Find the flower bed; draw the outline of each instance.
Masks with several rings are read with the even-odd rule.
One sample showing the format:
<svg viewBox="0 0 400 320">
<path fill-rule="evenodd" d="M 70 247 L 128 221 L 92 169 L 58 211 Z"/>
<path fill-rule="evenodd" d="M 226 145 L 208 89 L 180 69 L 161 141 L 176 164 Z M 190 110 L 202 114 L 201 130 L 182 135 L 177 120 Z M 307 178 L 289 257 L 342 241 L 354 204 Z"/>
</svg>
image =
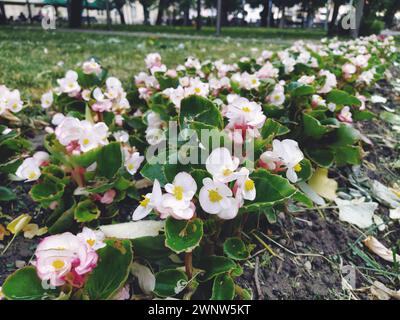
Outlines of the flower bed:
<svg viewBox="0 0 400 320">
<path fill-rule="evenodd" d="M 71 298 L 76 299 L 111 299 L 127 297 L 132 277 L 137 279 L 141 292 L 146 296 L 189 298 L 201 291 L 202 296 L 213 299 L 251 299 L 252 293 L 234 282 L 243 272 L 241 264 L 249 258 L 255 246 L 242 233 L 254 231 L 277 217 L 277 213 L 293 202 L 306 207 L 331 199 L 329 194 L 320 194 L 315 186 L 321 180 L 329 182 L 326 167 L 360 164 L 362 157 L 362 139 L 352 122 L 372 120 L 375 115 L 366 109 L 370 87 L 385 76 L 385 72 L 396 54 L 393 39 L 373 36 L 350 41 L 326 40 L 317 45 L 298 42 L 288 49 L 278 52 L 263 51 L 257 59 L 241 58 L 236 64 L 228 65 L 221 60 L 201 62 L 189 56 L 184 65 L 169 70 L 157 53 L 148 55 L 145 60 L 148 70 L 135 76 L 133 86 L 124 89 L 119 80 L 109 75 L 94 58 L 84 62 L 77 71 L 70 70 L 57 82 L 58 86 L 42 96 L 41 103 L 52 123 L 46 127 L 45 150 L 25 157 L 30 145 L 19 136 L 20 129 L 4 127 L 0 148 L 12 149 L 10 156 L 2 160 L 1 171 L 12 179 L 32 183 L 30 197 L 49 213 L 43 228 L 30 224 L 30 215 L 21 215 L 6 227 L 15 236 L 21 232 L 29 232 L 33 237 L 49 233 L 37 247 L 32 265 L 18 270 L 5 281 L 2 292 L 7 299 Z M 21 112 L 23 105 L 18 92 L 0 87 L 0 113 L 7 124 L 11 114 Z M 132 222 L 117 224 L 120 205 L 132 198 L 137 203 L 132 209 Z M 4 188 L 2 194 L 12 194 Z"/>
</svg>

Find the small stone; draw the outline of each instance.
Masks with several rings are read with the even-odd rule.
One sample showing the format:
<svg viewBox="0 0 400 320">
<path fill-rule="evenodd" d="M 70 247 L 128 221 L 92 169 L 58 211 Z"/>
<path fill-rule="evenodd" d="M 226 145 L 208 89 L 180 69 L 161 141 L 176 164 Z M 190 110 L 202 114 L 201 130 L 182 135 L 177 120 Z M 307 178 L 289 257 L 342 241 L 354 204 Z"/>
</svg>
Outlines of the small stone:
<svg viewBox="0 0 400 320">
<path fill-rule="evenodd" d="M 306 261 L 304 264 L 304 267 L 309 271 L 313 270 L 312 269 L 312 265 L 310 261 Z"/>
<path fill-rule="evenodd" d="M 15 261 L 15 265 L 17 268 L 21 268 L 25 266 L 26 264 L 26 262 L 22 260 L 17 260 Z"/>
</svg>

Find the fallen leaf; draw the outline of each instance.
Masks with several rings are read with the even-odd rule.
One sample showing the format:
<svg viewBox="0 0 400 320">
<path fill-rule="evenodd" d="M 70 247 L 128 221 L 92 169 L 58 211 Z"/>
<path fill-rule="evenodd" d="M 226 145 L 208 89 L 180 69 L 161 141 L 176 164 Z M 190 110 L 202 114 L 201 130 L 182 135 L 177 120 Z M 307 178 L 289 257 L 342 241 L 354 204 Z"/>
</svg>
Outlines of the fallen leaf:
<svg viewBox="0 0 400 320">
<path fill-rule="evenodd" d="M 5 227 L 1 224 L 0 225 L 0 241 L 4 240 L 4 237 L 10 235 L 10 232 L 7 231 Z"/>
<path fill-rule="evenodd" d="M 387 248 L 373 236 L 369 236 L 364 240 L 363 241 L 364 245 L 368 248 L 374 253 L 383 259 L 389 262 L 394 262 L 394 256 L 393 251 Z M 400 262 L 400 256 L 397 254 L 395 254 L 396 260 L 398 262 Z"/>
<path fill-rule="evenodd" d="M 380 300 L 388 300 L 392 298 L 400 300 L 400 291 L 396 291 L 388 288 L 382 283 L 378 281 L 374 281 L 374 282 L 371 287 L 371 293 L 375 296 Z"/>
<path fill-rule="evenodd" d="M 143 292 L 143 293 L 148 294 L 149 294 L 154 291 L 155 287 L 156 280 L 154 275 L 150 269 L 146 266 L 140 264 L 136 262 L 133 262 L 131 266 L 131 272 L 138 280 L 139 286 Z"/>
<path fill-rule="evenodd" d="M 47 231 L 47 227 L 45 227 L 39 228 L 37 224 L 28 224 L 22 229 L 24 232 L 24 237 L 28 239 L 31 239 L 36 236 L 40 236 L 46 233 Z"/>
<path fill-rule="evenodd" d="M 378 228 L 379 231 L 384 231 L 386 229 L 386 225 L 381 217 L 375 214 L 373 216 L 373 221 Z"/>
<path fill-rule="evenodd" d="M 400 207 L 400 198 L 386 186 L 376 180 L 374 180 L 371 184 L 371 191 L 375 197 L 379 200 L 384 204 L 394 208 Z"/>
<path fill-rule="evenodd" d="M 390 209 L 389 212 L 389 217 L 394 220 L 399 220 L 400 218 L 400 207 L 399 207 L 395 209 Z"/>
<path fill-rule="evenodd" d="M 22 214 L 12 221 L 7 225 L 7 229 L 13 234 L 17 234 L 18 233 L 30 222 L 31 218 L 32 217 L 27 214 Z"/>
<path fill-rule="evenodd" d="M 335 201 L 338 206 L 339 212 L 339 219 L 349 223 L 355 225 L 360 228 L 366 228 L 370 227 L 373 223 L 372 219 L 374 212 L 378 206 L 378 204 L 374 202 L 364 202 L 366 198 L 362 198 L 350 200 L 345 200 L 338 198 Z"/>
<path fill-rule="evenodd" d="M 323 198 L 316 193 L 308 184 L 303 181 L 297 184 L 303 193 L 316 204 L 322 206 L 326 205 L 326 203 Z"/>
<path fill-rule="evenodd" d="M 332 179 L 328 178 L 328 168 L 318 168 L 314 173 L 308 182 L 308 185 L 319 195 L 327 199 L 332 201 L 336 199 L 336 192 L 338 185 L 336 181 Z"/>
<path fill-rule="evenodd" d="M 370 99 L 371 102 L 374 103 L 386 103 L 387 101 L 387 99 L 381 96 L 376 95 L 372 95 Z"/>
<path fill-rule="evenodd" d="M 112 237 L 120 239 L 133 239 L 142 237 L 147 236 L 157 236 L 160 230 L 162 230 L 164 226 L 164 221 L 138 221 L 136 222 L 132 222 L 116 224 L 100 226 L 100 230 L 104 233 L 106 237 Z"/>
</svg>

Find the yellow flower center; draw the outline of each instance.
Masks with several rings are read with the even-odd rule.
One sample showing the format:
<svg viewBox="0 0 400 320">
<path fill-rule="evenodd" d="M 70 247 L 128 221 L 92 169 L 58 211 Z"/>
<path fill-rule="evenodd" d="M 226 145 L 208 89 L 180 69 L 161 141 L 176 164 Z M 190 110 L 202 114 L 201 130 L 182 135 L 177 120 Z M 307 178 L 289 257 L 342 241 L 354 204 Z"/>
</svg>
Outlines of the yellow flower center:
<svg viewBox="0 0 400 320">
<path fill-rule="evenodd" d="M 199 94 L 201 91 L 201 89 L 197 87 L 194 89 L 195 92 Z"/>
<path fill-rule="evenodd" d="M 275 95 L 274 98 L 277 102 L 280 98 L 280 95 Z"/>
<path fill-rule="evenodd" d="M 140 200 L 140 205 L 143 207 L 147 207 L 148 203 L 149 205 L 150 200 L 151 199 L 145 196 L 143 196 L 143 200 L 141 202 Z"/>
<path fill-rule="evenodd" d="M 246 106 L 241 109 L 245 112 L 249 112 L 252 110 L 247 106 Z"/>
<path fill-rule="evenodd" d="M 128 170 L 133 170 L 134 169 L 134 165 L 131 163 L 129 164 L 128 165 Z"/>
<path fill-rule="evenodd" d="M 301 167 L 300 163 L 299 163 L 294 166 L 294 170 L 297 172 L 300 172 L 302 169 L 302 165 Z"/>
<path fill-rule="evenodd" d="M 83 139 L 83 144 L 86 145 L 90 143 L 90 140 L 88 138 L 84 138 L 86 139 Z"/>
<path fill-rule="evenodd" d="M 232 174 L 233 172 L 233 171 L 227 168 L 225 170 L 224 168 L 223 175 L 226 177 Z"/>
<path fill-rule="evenodd" d="M 36 178 L 36 173 L 32 171 L 32 172 L 29 173 L 28 178 L 31 180 Z"/>
<path fill-rule="evenodd" d="M 209 194 L 209 198 L 211 202 L 220 202 L 218 201 L 222 200 L 222 196 L 219 194 L 217 190 L 211 189 L 212 190 L 208 190 Z"/>
<path fill-rule="evenodd" d="M 245 181 L 245 189 L 246 191 L 250 191 L 254 189 L 254 184 L 253 180 L 248 179 L 248 180 Z"/>
<path fill-rule="evenodd" d="M 257 84 L 257 80 L 255 79 L 254 79 L 251 81 L 253 85 Z"/>
<path fill-rule="evenodd" d="M 60 269 L 64 267 L 65 263 L 61 260 L 55 260 L 52 262 L 52 266 L 56 269 Z"/>
<path fill-rule="evenodd" d="M 174 195 L 177 200 L 182 200 L 183 198 L 183 187 L 179 186 L 175 186 L 174 189 Z"/>
<path fill-rule="evenodd" d="M 92 246 L 91 247 L 95 244 L 96 241 L 93 239 L 89 239 L 85 241 L 90 245 L 88 246 Z"/>
</svg>

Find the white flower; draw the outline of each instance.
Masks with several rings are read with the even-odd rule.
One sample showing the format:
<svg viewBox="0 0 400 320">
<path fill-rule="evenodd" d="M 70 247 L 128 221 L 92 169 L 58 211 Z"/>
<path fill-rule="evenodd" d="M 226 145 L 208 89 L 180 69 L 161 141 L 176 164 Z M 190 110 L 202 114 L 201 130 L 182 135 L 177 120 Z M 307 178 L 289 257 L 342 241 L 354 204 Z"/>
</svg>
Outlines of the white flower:
<svg viewBox="0 0 400 320">
<path fill-rule="evenodd" d="M 337 83 L 336 76 L 332 73 L 327 70 L 322 70 L 319 72 L 319 76 L 324 76 L 325 78 L 325 82 L 323 86 L 318 90 L 318 93 L 327 93 L 337 86 Z"/>
<path fill-rule="evenodd" d="M 211 153 L 206 160 L 206 168 L 208 172 L 212 174 L 214 180 L 225 183 L 235 180 L 237 178 L 237 174 L 235 171 L 239 165 L 239 159 L 236 157 L 232 157 L 230 151 L 226 148 L 215 148 Z"/>
<path fill-rule="evenodd" d="M 65 77 L 57 80 L 58 84 L 59 84 L 60 90 L 63 93 L 71 94 L 75 94 L 80 91 L 81 87 L 78 83 L 78 75 L 75 71 L 71 70 L 69 70 L 68 72 L 67 70 Z"/>
<path fill-rule="evenodd" d="M 230 120 L 237 123 L 244 123 L 252 127 L 261 128 L 266 120 L 266 116 L 263 114 L 261 105 L 254 102 L 250 102 L 247 98 L 239 97 L 232 102 L 232 103 L 228 104 L 227 108 L 226 117 Z"/>
<path fill-rule="evenodd" d="M 322 106 L 326 106 L 326 101 L 319 95 L 312 95 L 311 102 L 312 107 L 316 108 L 317 107 Z"/>
<path fill-rule="evenodd" d="M 209 94 L 209 84 L 207 83 L 202 82 L 201 80 L 197 78 L 192 78 L 194 79 L 190 79 L 190 86 L 186 88 L 185 89 L 185 96 L 193 95 L 197 95 L 205 97 Z"/>
<path fill-rule="evenodd" d="M 45 93 L 41 96 L 41 105 L 43 109 L 47 109 L 47 108 L 51 107 L 51 106 L 53 102 L 53 93 L 51 90 Z"/>
<path fill-rule="evenodd" d="M 285 139 L 281 141 L 274 139 L 273 142 L 273 150 L 265 152 L 260 157 L 263 163 L 271 165 L 271 162 L 275 162 L 273 167 L 268 166 L 268 169 L 273 170 L 277 170 L 282 166 L 287 169 L 286 173 L 286 177 L 293 183 L 297 182 L 298 177 L 296 172 L 300 171 L 301 167 L 300 163 L 304 156 L 299 147 L 297 142 L 293 140 L 289 139 Z"/>
<path fill-rule="evenodd" d="M 162 194 L 160 185 L 157 179 L 154 182 L 152 192 L 145 195 L 138 206 L 134 211 L 132 216 L 132 220 L 136 221 L 145 218 L 152 210 L 157 208 L 161 203 L 162 198 Z"/>
<path fill-rule="evenodd" d="M 144 160 L 144 156 L 140 156 L 139 152 L 134 152 L 125 162 L 125 167 L 128 172 L 132 175 L 134 175 L 137 171 L 141 164 Z"/>
<path fill-rule="evenodd" d="M 104 233 L 100 230 L 94 231 L 90 228 L 84 227 L 82 230 L 82 232 L 77 234 L 77 237 L 81 240 L 90 248 L 91 248 L 96 251 L 106 246 L 107 245 L 103 242 L 105 237 Z"/>
<path fill-rule="evenodd" d="M 279 106 L 283 104 L 285 100 L 285 96 L 283 91 L 278 90 L 274 90 L 267 98 L 271 105 Z"/>
<path fill-rule="evenodd" d="M 308 85 L 314 82 L 315 78 L 315 76 L 308 76 L 304 75 L 298 79 L 297 82 L 303 84 Z"/>
<path fill-rule="evenodd" d="M 15 174 L 20 180 L 25 180 L 25 182 L 29 182 L 38 180 L 41 175 L 41 173 L 38 162 L 32 157 L 24 160 L 23 162 L 18 168 Z"/>
<path fill-rule="evenodd" d="M 127 143 L 129 140 L 129 134 L 125 131 L 121 130 L 113 133 L 113 135 L 116 141 L 124 143 Z"/>
<path fill-rule="evenodd" d="M 165 190 L 168 192 L 162 196 L 162 207 L 169 209 L 172 216 L 177 219 L 183 219 L 187 220 L 193 217 L 195 207 L 191 205 L 191 201 L 197 190 L 197 185 L 195 181 L 191 176 L 191 175 L 185 172 L 179 172 L 175 177 L 171 185 L 170 183 L 165 185 Z"/>
<path fill-rule="evenodd" d="M 256 195 L 256 190 L 255 185 L 253 180 L 249 178 L 249 174 L 250 174 L 249 170 L 247 168 L 243 167 L 244 168 L 241 168 L 238 174 L 237 184 L 236 197 L 236 198 L 241 205 L 243 204 L 243 200 L 248 200 L 252 201 L 255 199 Z"/>
<path fill-rule="evenodd" d="M 145 63 L 147 68 L 150 69 L 157 66 L 161 66 L 161 57 L 159 53 L 151 53 L 147 55 L 145 59 Z"/>
<path fill-rule="evenodd" d="M 342 72 L 347 76 L 354 74 L 356 71 L 356 66 L 352 65 L 354 64 L 349 63 L 345 63 L 342 67 Z"/>
<path fill-rule="evenodd" d="M 14 90 L 9 92 L 7 98 L 6 96 L 7 102 L 7 107 L 11 112 L 16 113 L 21 111 L 23 107 L 23 103 L 20 97 L 20 93 L 19 90 Z"/>
<path fill-rule="evenodd" d="M 82 67 L 83 73 L 88 74 L 94 74 L 98 75 L 102 72 L 101 67 L 92 57 L 90 60 L 83 63 Z"/>
<path fill-rule="evenodd" d="M 203 186 L 200 191 L 199 196 L 200 205 L 205 212 L 212 214 L 217 214 L 220 218 L 225 219 L 232 219 L 237 215 L 239 207 L 238 203 L 236 199 L 232 197 L 232 191 L 223 183 L 216 181 L 214 181 L 209 178 L 205 178 L 203 181 Z"/>
</svg>

